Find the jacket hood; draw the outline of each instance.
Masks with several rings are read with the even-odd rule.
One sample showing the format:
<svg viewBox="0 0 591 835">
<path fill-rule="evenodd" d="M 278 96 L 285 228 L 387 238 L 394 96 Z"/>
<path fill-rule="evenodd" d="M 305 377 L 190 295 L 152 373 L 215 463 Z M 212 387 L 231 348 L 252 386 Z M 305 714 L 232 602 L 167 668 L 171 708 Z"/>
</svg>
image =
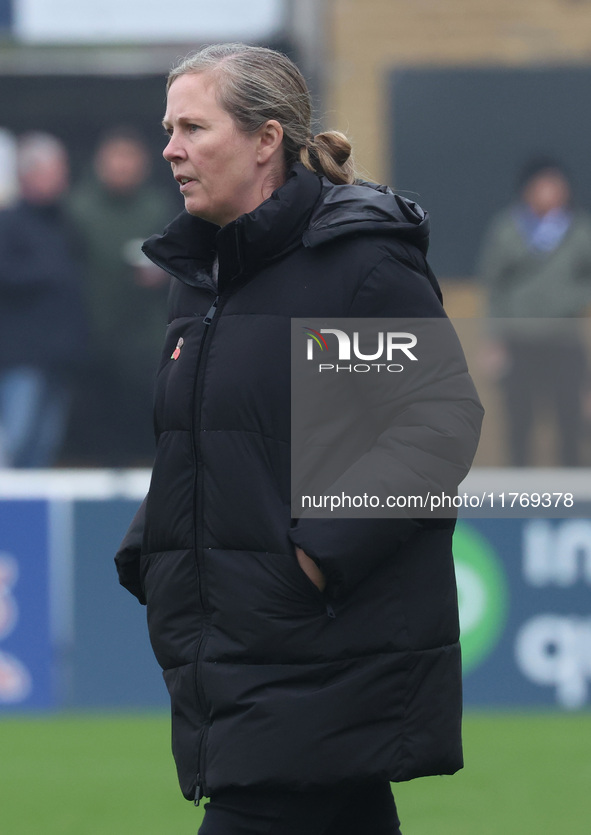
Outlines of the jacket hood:
<svg viewBox="0 0 591 835">
<path fill-rule="evenodd" d="M 416 203 L 393 192 L 389 187 L 359 180 L 356 184 L 335 186 L 326 179 L 322 177 L 322 191 L 303 237 L 304 245 L 313 247 L 334 239 L 362 232 L 389 234 L 413 244 L 425 255 L 428 249 L 430 224 L 428 214 Z"/>
<path fill-rule="evenodd" d="M 348 185 L 335 185 L 324 177 L 320 177 L 298 163 L 289 172 L 286 182 L 252 212 L 243 215 L 222 228 L 182 211 L 166 228 L 162 235 L 154 235 L 145 242 L 143 250 L 152 261 L 187 284 L 198 285 L 210 283 L 211 264 L 218 253 L 220 283 L 263 263 L 271 261 L 297 246 L 316 247 L 359 232 L 392 235 L 415 246 L 425 255 L 428 247 L 429 229 L 429 216 L 415 203 L 392 192 L 388 187 L 365 182 Z"/>
</svg>

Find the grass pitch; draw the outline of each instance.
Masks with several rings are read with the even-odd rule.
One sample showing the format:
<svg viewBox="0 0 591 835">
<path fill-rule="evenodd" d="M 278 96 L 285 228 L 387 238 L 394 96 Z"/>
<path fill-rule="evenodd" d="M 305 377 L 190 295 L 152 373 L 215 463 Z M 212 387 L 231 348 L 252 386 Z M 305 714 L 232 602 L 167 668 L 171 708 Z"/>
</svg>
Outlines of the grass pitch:
<svg viewBox="0 0 591 835">
<path fill-rule="evenodd" d="M 90 715 L 41 717 L 5 717 L 0 720 L 0 832 L 9 835 L 195 835 L 203 812 L 182 799 L 170 753 L 168 716 L 156 715 Z M 394 787 L 404 835 L 540 835 L 559 832 L 563 835 L 588 835 L 591 806 L 591 714 L 552 715 L 480 714 L 468 714 L 464 726 L 466 769 L 453 777 L 426 778 Z"/>
</svg>

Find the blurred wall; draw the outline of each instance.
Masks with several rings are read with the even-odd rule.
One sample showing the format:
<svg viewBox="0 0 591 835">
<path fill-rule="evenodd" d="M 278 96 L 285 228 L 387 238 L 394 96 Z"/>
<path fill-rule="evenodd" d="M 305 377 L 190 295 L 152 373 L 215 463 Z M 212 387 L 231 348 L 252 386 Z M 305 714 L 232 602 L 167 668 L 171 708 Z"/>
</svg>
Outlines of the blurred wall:
<svg viewBox="0 0 591 835">
<path fill-rule="evenodd" d="M 163 73 L 132 75 L 85 74 L 82 70 L 78 74 L 36 73 L 0 74 L 0 109 L 2 126 L 17 135 L 36 130 L 46 131 L 63 140 L 69 153 L 74 179 L 84 176 L 91 168 L 91 161 L 96 145 L 105 133 L 122 125 L 130 125 L 140 132 L 149 150 L 153 164 L 152 175 L 156 181 L 170 189 L 171 199 L 175 199 L 181 207 L 176 186 L 170 176 L 169 167 L 160 156 L 165 144 L 163 131 L 160 123 L 165 107 L 165 82 Z"/>
<path fill-rule="evenodd" d="M 432 234 L 429 258 L 441 282 L 446 309 L 451 318 L 484 316 L 483 294 L 474 279 L 482 235 L 491 216 L 515 196 L 515 175 L 527 157 L 542 153 L 560 158 L 575 177 L 575 196 L 586 209 L 591 209 L 591 170 L 587 162 L 591 131 L 586 104 L 591 73 L 591 0 L 339 0 L 326 0 L 325 127 L 343 129 L 353 140 L 358 168 L 368 178 L 387 183 L 423 205 L 431 214 Z M 486 431 L 479 448 L 477 465 L 502 465 L 505 455 L 503 410 L 495 387 L 485 378 L 476 381 L 487 410 Z M 554 435 L 551 424 L 537 427 L 537 464 L 551 464 Z M 476 361 L 470 367 L 475 377 L 482 377 Z M 585 464 L 591 459 L 586 438 Z M 470 354 L 478 360 L 476 348 Z"/>
<path fill-rule="evenodd" d="M 390 72 L 384 102 L 384 109 L 388 124 L 388 183 L 429 210 L 432 222 L 430 262 L 437 275 L 469 278 L 476 275 L 482 240 L 491 218 L 516 197 L 518 176 L 532 158 L 546 157 L 561 160 L 573 179 L 573 197 L 576 204 L 591 208 L 591 169 L 588 163 L 591 132 L 591 111 L 580 104 L 588 99 L 591 86 L 591 64 L 587 66 L 455 67 L 396 67 Z"/>
<path fill-rule="evenodd" d="M 386 126 L 387 73 L 397 66 L 534 66 L 542 64 L 589 64 L 591 55 L 591 2 L 587 0 L 416 0 L 330 0 L 327 6 L 328 62 L 325 81 L 327 125 L 347 132 L 354 140 L 359 162 L 372 178 L 383 181 L 388 179 L 388 140 Z"/>
</svg>

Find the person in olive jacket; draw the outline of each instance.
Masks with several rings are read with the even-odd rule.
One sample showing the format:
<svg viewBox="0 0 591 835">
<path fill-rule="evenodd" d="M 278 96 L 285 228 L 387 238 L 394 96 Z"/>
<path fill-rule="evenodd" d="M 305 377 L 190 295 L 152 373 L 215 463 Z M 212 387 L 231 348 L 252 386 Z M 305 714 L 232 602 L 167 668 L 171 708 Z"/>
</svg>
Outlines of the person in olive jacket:
<svg viewBox="0 0 591 835">
<path fill-rule="evenodd" d="M 585 404 L 589 388 L 584 329 L 591 306 L 591 216 L 576 204 L 569 176 L 560 163 L 550 158 L 533 158 L 523 169 L 518 180 L 518 199 L 492 219 L 483 242 L 478 270 L 485 292 L 490 337 L 485 367 L 498 384 L 505 411 L 508 459 L 513 467 L 539 464 L 540 457 L 535 443 L 539 418 L 551 417 L 555 429 L 554 462 L 563 467 L 579 466 L 584 462 Z"/>
<path fill-rule="evenodd" d="M 383 188 L 355 182 L 350 143 L 333 130 L 311 136 L 309 94 L 300 72 L 284 55 L 262 48 L 223 44 L 205 49 L 181 63 L 170 75 L 164 126 L 170 138 L 164 153 L 185 200 L 186 211 L 144 245 L 147 256 L 173 276 L 168 330 L 157 378 L 155 401 L 156 457 L 149 492 L 115 557 L 120 580 L 147 608 L 150 637 L 171 697 L 173 750 L 182 791 L 189 800 L 211 797 L 200 833 L 398 833 L 399 824 L 389 782 L 433 774 L 450 774 L 462 767 L 460 654 L 457 602 L 451 546 L 453 519 L 292 519 L 290 504 L 290 325 L 292 317 L 445 317 L 437 284 L 427 265 L 428 217 L 419 207 Z M 442 368 L 400 420 L 370 454 L 412 481 L 412 450 L 421 479 L 428 481 L 431 466 L 459 482 L 469 469 L 478 440 L 482 411 L 463 360 Z"/>
<path fill-rule="evenodd" d="M 154 373 L 161 349 L 161 334 L 164 326 L 169 277 L 147 260 L 141 251 L 141 243 L 149 235 L 163 228 L 175 211 L 169 192 L 150 181 L 150 154 L 142 138 L 125 126 L 108 131 L 101 139 L 94 154 L 92 171 L 77 184 L 68 201 L 69 212 L 78 230 L 85 254 L 84 291 L 90 318 L 90 372 L 75 401 L 75 433 L 70 443 L 71 453 L 79 460 L 107 466 L 136 466 L 153 460 L 153 434 L 150 417 Z"/>
</svg>

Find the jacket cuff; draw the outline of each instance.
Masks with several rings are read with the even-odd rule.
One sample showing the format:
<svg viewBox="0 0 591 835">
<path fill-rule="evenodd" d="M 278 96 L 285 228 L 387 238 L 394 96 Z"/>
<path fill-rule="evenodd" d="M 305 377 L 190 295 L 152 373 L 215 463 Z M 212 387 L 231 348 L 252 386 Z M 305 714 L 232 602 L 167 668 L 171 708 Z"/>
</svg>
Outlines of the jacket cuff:
<svg viewBox="0 0 591 835">
<path fill-rule="evenodd" d="M 119 552 L 115 559 L 120 584 L 136 597 L 142 605 L 146 605 L 147 602 L 142 588 L 139 571 L 139 560 L 126 563 L 120 561 L 120 552 Z"/>
<path fill-rule="evenodd" d="M 147 601 L 143 589 L 140 573 L 140 563 L 145 515 L 146 499 L 144 499 L 127 532 L 115 557 L 115 562 L 120 584 L 138 599 L 141 604 L 145 605 Z"/>
</svg>

